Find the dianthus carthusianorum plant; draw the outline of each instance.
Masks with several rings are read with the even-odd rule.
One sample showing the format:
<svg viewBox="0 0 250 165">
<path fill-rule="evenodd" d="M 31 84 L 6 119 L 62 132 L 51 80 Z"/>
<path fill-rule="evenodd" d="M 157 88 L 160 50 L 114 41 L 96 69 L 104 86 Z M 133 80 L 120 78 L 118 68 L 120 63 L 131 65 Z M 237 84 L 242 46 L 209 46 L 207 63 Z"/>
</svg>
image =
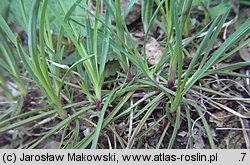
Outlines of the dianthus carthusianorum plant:
<svg viewBox="0 0 250 165">
<path fill-rule="evenodd" d="M 165 136 L 170 136 L 166 147 L 173 148 L 180 125 L 181 119 L 185 119 L 190 137 L 187 146 L 193 149 L 192 128 L 194 124 L 206 134 L 211 148 L 217 148 L 209 125 L 204 115 L 206 108 L 189 98 L 194 88 L 211 92 L 223 97 L 234 98 L 232 96 L 197 86 L 200 80 L 211 75 L 224 75 L 248 77 L 244 74 L 230 73 L 223 72 L 227 70 L 233 70 L 249 65 L 249 62 L 240 62 L 216 69 L 211 68 L 230 56 L 249 43 L 249 38 L 237 45 L 239 40 L 245 37 L 250 31 L 250 20 L 246 20 L 237 30 L 224 40 L 218 49 L 213 49 L 217 39 L 221 34 L 230 12 L 230 8 L 213 19 L 205 26 L 191 34 L 190 27 L 192 8 L 192 0 L 177 1 L 171 0 L 158 0 L 152 1 L 142 0 L 141 18 L 143 26 L 144 39 L 142 51 L 134 40 L 125 22 L 126 15 L 137 0 L 131 0 L 125 9 L 121 10 L 121 1 L 99 0 L 94 1 L 86 0 L 76 0 L 71 2 L 40 0 L 33 0 L 30 10 L 25 8 L 24 1 L 20 0 L 20 7 L 23 18 L 23 28 L 27 32 L 28 44 L 28 49 L 25 48 L 19 36 L 15 35 L 4 18 L 0 16 L 1 57 L 0 68 L 1 73 L 6 71 L 13 83 L 17 85 L 21 95 L 16 105 L 6 111 L 0 121 L 0 132 L 2 133 L 29 123 L 44 121 L 44 117 L 53 120 L 60 118 L 59 123 L 55 125 L 42 136 L 25 147 L 35 148 L 45 140 L 56 133 L 61 132 L 61 141 L 59 147 L 64 148 L 101 148 L 100 136 L 111 138 L 107 133 L 111 133 L 117 144 L 121 148 L 133 148 L 136 143 L 162 123 L 163 128 L 154 148 L 161 148 Z M 20 113 L 28 90 L 21 77 L 20 66 L 16 63 L 21 63 L 27 73 L 31 83 L 35 83 L 44 96 L 43 101 L 47 102 L 50 106 L 34 108 L 30 111 Z M 161 43 L 164 49 L 158 63 L 153 65 L 148 64 L 146 45 L 151 34 L 153 25 L 158 27 L 166 36 Z M 112 60 L 117 62 L 120 67 L 117 71 L 116 77 L 109 77 L 104 74 L 110 71 L 109 64 Z M 0 84 L 7 96 L 12 99 L 2 75 Z M 197 123 L 191 116 L 190 107 L 196 111 L 202 122 Z M 77 92 L 83 94 L 83 99 L 77 102 L 74 100 Z M 151 115 L 161 108 L 160 117 L 152 119 Z M 235 114 L 241 116 L 238 112 L 231 111 L 217 103 L 217 107 L 224 108 Z M 83 127 L 90 132 L 80 136 Z M 65 62 L 70 56 L 73 60 L 69 65 Z M 118 130 L 118 125 L 125 124 L 126 128 Z M 6 119 L 9 115 L 18 109 L 18 113 Z M 146 126 L 150 120 L 155 121 L 150 126 Z M 190 46 L 194 46 L 194 53 L 189 50 Z M 167 132 L 173 127 L 171 137 Z M 127 134 L 125 140 L 122 135 Z M 63 43 L 68 41 L 68 46 Z M 72 49 L 69 54 L 67 49 Z M 70 127 L 74 122 L 74 128 Z"/>
</svg>

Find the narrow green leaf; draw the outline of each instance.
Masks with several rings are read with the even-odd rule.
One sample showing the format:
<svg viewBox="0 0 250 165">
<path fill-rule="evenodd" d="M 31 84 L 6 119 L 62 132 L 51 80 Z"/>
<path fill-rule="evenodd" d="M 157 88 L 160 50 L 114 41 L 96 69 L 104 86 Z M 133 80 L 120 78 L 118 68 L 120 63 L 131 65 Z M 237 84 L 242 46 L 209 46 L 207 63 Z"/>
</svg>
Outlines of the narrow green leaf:
<svg viewBox="0 0 250 165">
<path fill-rule="evenodd" d="M 152 17 L 153 9 L 153 5 L 154 1 L 150 0 L 142 0 L 142 10 L 141 8 L 142 15 L 141 13 L 142 17 L 142 20 L 144 28 L 145 33 L 149 27 L 149 24 Z"/>
<path fill-rule="evenodd" d="M 102 127 L 105 113 L 107 108 L 110 103 L 110 101 L 112 97 L 115 92 L 115 90 L 113 90 L 109 95 L 102 108 L 100 113 L 96 129 L 94 135 L 94 136 L 91 147 L 92 149 L 96 149 L 97 147 L 97 145 L 99 137 Z"/>
<path fill-rule="evenodd" d="M 55 111 L 48 111 L 50 112 L 45 112 L 41 114 L 34 116 L 31 117 L 20 121 L 14 123 L 0 128 L 0 133 L 6 132 L 6 131 L 14 129 L 28 123 L 30 123 L 42 118 L 49 116 L 55 113 Z"/>
<path fill-rule="evenodd" d="M 90 109 L 94 108 L 94 106 L 91 106 L 83 108 L 72 115 L 73 116 L 67 117 L 67 118 L 63 120 L 49 131 L 48 133 L 36 142 L 29 147 L 30 149 L 31 147 L 31 149 L 36 147 L 37 146 L 46 139 L 54 134 L 55 132 L 64 127 L 79 116 L 80 115 L 84 113 L 86 111 Z"/>
</svg>

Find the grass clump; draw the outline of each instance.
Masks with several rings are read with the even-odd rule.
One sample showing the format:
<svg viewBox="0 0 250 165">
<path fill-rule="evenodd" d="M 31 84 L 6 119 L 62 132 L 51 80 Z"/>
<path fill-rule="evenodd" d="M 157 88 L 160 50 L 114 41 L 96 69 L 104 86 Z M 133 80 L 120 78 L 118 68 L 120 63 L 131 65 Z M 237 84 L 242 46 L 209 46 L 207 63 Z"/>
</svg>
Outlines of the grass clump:
<svg viewBox="0 0 250 165">
<path fill-rule="evenodd" d="M 213 133 L 214 125 L 211 118 L 221 111 L 240 121 L 236 126 L 240 125 L 245 128 L 244 119 L 249 117 L 249 111 L 241 111 L 249 105 L 248 90 L 233 93 L 235 83 L 227 84 L 231 80 L 249 78 L 247 74 L 237 72 L 237 70 L 249 66 L 249 61 L 244 62 L 238 61 L 218 68 L 214 67 L 220 65 L 249 43 L 248 38 L 241 42 L 250 32 L 250 20 L 246 20 L 237 29 L 231 28 L 228 37 L 222 37 L 222 32 L 227 33 L 227 29 L 230 24 L 231 12 L 230 5 L 219 2 L 215 8 L 209 3 L 198 3 L 191 0 L 181 1 L 166 0 L 142 1 L 141 6 L 141 25 L 139 30 L 143 35 L 140 43 L 136 42 L 132 33 L 134 25 L 127 25 L 126 20 L 137 1 L 133 0 L 127 3 L 125 9 L 119 0 L 112 1 L 100 0 L 93 1 L 85 0 L 78 0 L 67 3 L 62 1 L 34 0 L 31 4 L 30 14 L 25 11 L 25 1 L 20 1 L 20 7 L 23 18 L 23 27 L 27 33 L 28 50 L 24 45 L 19 36 L 15 36 L 6 19 L 0 16 L 1 54 L 0 72 L 7 71 L 0 79 L 3 90 L 8 99 L 14 99 L 8 91 L 5 78 L 10 77 L 12 82 L 17 85 L 22 95 L 17 99 L 17 103 L 2 107 L 7 109 L 1 111 L 0 124 L 0 133 L 6 136 L 13 129 L 15 134 L 20 133 L 22 127 L 32 135 L 21 139 L 15 136 L 19 143 L 5 145 L 10 148 L 40 148 L 48 140 L 58 144 L 53 148 L 183 148 L 182 143 L 188 148 L 217 148 L 224 139 L 216 139 Z M 147 46 L 150 37 L 159 37 L 163 51 L 156 64 L 148 64 L 150 53 Z M 224 5 L 223 10 L 217 17 L 205 11 L 203 22 L 198 25 L 198 20 L 193 15 L 197 6 L 210 7 L 216 11 L 219 5 Z M 223 89 L 209 88 L 217 84 L 211 82 L 217 82 Z M 197 142 L 197 137 L 203 139 L 204 145 Z M 40 96 L 32 97 L 36 88 Z M 246 142 L 248 135 L 244 129 L 243 133 Z M 112 69 L 116 69 L 116 74 L 108 74 Z M 19 77 L 25 77 L 28 82 L 23 82 Z M 229 104 L 232 99 L 236 100 L 235 105 Z M 215 48 L 221 38 L 223 38 L 219 46 Z M 228 105 L 222 105 L 222 101 L 227 101 Z M 30 102 L 35 102 L 35 106 L 31 106 Z M 22 61 L 21 66 L 15 61 Z M 25 70 L 25 76 L 20 70 Z M 185 136 L 185 140 L 179 136 Z M 31 88 L 30 84 L 36 87 Z"/>
</svg>

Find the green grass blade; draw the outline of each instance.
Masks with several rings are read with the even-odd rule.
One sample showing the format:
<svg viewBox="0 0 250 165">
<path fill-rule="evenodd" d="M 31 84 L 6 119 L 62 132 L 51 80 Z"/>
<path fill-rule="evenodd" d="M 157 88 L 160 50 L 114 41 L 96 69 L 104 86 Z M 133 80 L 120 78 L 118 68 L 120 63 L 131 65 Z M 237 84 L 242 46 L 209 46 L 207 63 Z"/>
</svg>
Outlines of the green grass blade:
<svg viewBox="0 0 250 165">
<path fill-rule="evenodd" d="M 168 149 L 172 149 L 175 141 L 176 139 L 177 132 L 179 129 L 180 121 L 181 111 L 180 113 L 181 110 L 179 106 L 176 111 L 176 116 L 174 128 L 173 132 L 168 145 Z"/>
<path fill-rule="evenodd" d="M 34 116 L 31 117 L 20 121 L 16 122 L 13 124 L 8 125 L 0 128 L 0 133 L 6 132 L 6 131 L 15 129 L 16 128 L 26 124 L 29 123 L 36 121 L 39 119 L 49 116 L 55 113 L 55 111 L 48 111 L 50 112 L 45 112 L 41 114 Z"/>
<path fill-rule="evenodd" d="M 2 29 L 6 34 L 10 40 L 15 46 L 16 43 L 16 38 L 12 31 L 11 30 L 7 23 L 2 16 L 1 14 L 0 17 L 0 26 Z"/>
<path fill-rule="evenodd" d="M 38 13 L 40 4 L 40 0 L 34 0 L 32 4 L 32 8 L 30 12 L 29 18 L 28 29 L 28 46 L 29 52 L 31 56 L 31 59 L 34 63 L 34 65 L 36 68 L 40 66 L 38 61 L 39 59 L 37 48 L 37 35 L 36 31 L 37 29 L 36 27 L 38 19 Z M 39 70 L 39 69 L 37 70 L 39 74 L 42 74 Z"/>
<path fill-rule="evenodd" d="M 142 7 L 141 12 L 143 13 L 141 13 L 143 25 L 144 27 L 144 32 L 146 32 L 149 27 L 149 24 L 152 17 L 153 9 L 153 5 L 154 1 L 152 0 L 142 0 Z"/>
<path fill-rule="evenodd" d="M 146 121 L 149 117 L 151 114 L 159 104 L 160 102 L 159 100 L 155 100 L 152 105 L 145 114 L 137 125 L 132 134 L 130 140 L 127 145 L 127 148 L 131 148 L 135 140 L 135 139 L 139 132 L 142 128 Z"/>
<path fill-rule="evenodd" d="M 23 17 L 24 28 L 26 31 L 27 27 L 27 23 L 28 25 L 27 20 L 27 16 L 25 10 L 24 4 L 23 0 L 19 0 L 20 5 Z"/>
<path fill-rule="evenodd" d="M 55 126 L 44 136 L 36 142 L 29 147 L 30 149 L 31 147 L 31 149 L 36 147 L 37 146 L 46 139 L 51 136 L 58 130 L 62 128 L 68 124 L 82 114 L 88 110 L 94 108 L 94 106 L 91 106 L 83 108 L 72 115 L 73 116 L 68 117 L 60 122 L 60 123 Z"/>
<path fill-rule="evenodd" d="M 110 32 L 106 27 L 104 30 L 104 36 L 102 46 L 101 56 L 100 60 L 100 64 L 99 75 L 103 77 L 104 75 L 105 64 L 107 60 L 108 53 L 110 41 Z M 106 10 L 105 21 L 105 25 L 109 27 L 111 26 L 111 15 L 109 10 Z"/>
<path fill-rule="evenodd" d="M 104 119 L 104 115 L 112 97 L 115 92 L 115 90 L 113 90 L 109 95 L 102 108 L 100 113 L 96 129 L 95 130 L 94 136 L 91 147 L 92 149 L 96 149 L 97 147 L 97 145 L 99 137 L 103 124 Z"/>
<path fill-rule="evenodd" d="M 186 91 L 205 73 L 208 69 L 212 67 L 217 59 L 219 59 L 220 55 L 221 57 L 225 51 L 226 51 L 234 44 L 240 39 L 244 36 L 250 32 L 250 20 L 247 20 L 242 26 L 227 39 L 219 48 L 219 49 L 216 50 L 212 56 L 203 67 L 199 70 L 197 70 L 187 82 L 187 84 L 185 90 Z"/>
<path fill-rule="evenodd" d="M 159 149 L 162 143 L 162 141 L 163 141 L 167 131 L 168 130 L 171 123 L 172 122 L 168 122 L 165 127 L 159 140 L 156 146 L 156 149 Z"/>
<path fill-rule="evenodd" d="M 183 60 L 182 45 L 182 34 L 181 27 L 179 26 L 177 9 L 175 5 L 174 6 L 174 11 L 173 15 L 174 19 L 173 21 L 176 33 L 176 44 L 174 48 L 173 54 L 171 55 L 170 64 L 170 76 L 169 81 L 175 82 L 176 69 L 177 67 L 176 65 L 178 64 L 178 68 L 177 72 L 178 76 L 177 94 L 175 99 L 172 105 L 171 106 L 170 112 L 172 113 L 176 110 L 179 105 L 181 101 L 182 93 L 181 85 L 182 75 Z"/>
</svg>

